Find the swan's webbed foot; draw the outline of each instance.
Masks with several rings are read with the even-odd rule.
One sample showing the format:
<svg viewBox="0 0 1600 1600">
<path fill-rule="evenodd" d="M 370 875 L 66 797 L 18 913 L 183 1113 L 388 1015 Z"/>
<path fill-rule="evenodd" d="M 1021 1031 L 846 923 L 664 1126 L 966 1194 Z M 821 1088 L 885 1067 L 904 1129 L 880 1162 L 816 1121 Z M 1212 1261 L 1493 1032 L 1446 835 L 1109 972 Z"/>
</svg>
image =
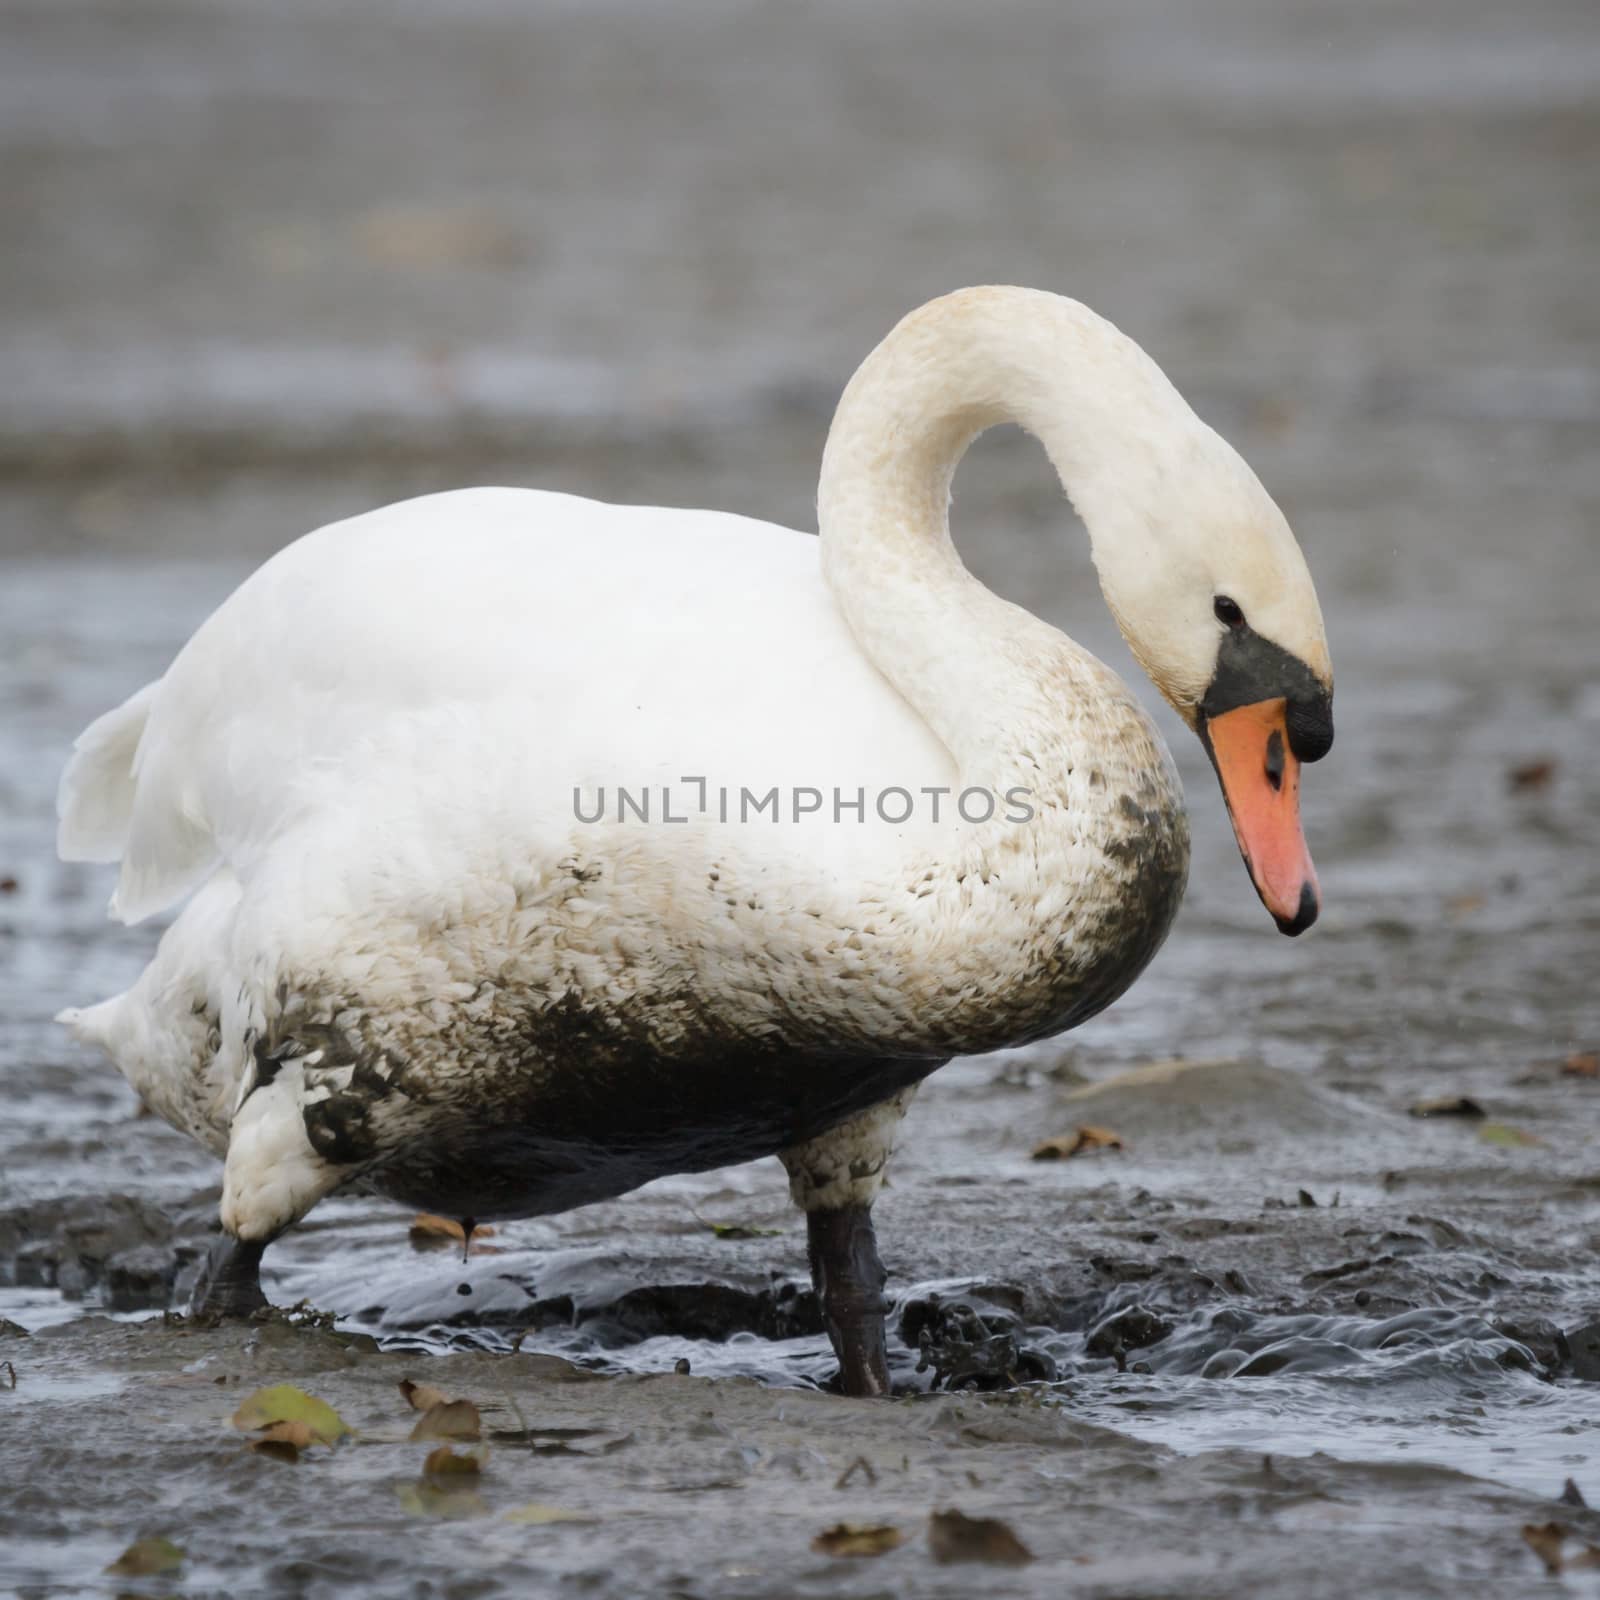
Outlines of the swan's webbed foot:
<svg viewBox="0 0 1600 1600">
<path fill-rule="evenodd" d="M 889 1307 L 882 1290 L 887 1276 L 878 1253 L 870 1205 L 854 1204 L 837 1209 L 812 1211 L 807 1214 L 809 1256 L 813 1282 L 822 1306 L 824 1322 L 840 1364 L 840 1382 L 844 1394 L 859 1397 L 886 1396 L 890 1391 L 885 1339 L 885 1318 Z"/>
<path fill-rule="evenodd" d="M 239 1240 L 224 1231 L 209 1252 L 191 1298 L 190 1313 L 232 1318 L 246 1318 L 269 1306 L 260 1282 L 260 1267 L 266 1246 L 264 1242 Z"/>
</svg>

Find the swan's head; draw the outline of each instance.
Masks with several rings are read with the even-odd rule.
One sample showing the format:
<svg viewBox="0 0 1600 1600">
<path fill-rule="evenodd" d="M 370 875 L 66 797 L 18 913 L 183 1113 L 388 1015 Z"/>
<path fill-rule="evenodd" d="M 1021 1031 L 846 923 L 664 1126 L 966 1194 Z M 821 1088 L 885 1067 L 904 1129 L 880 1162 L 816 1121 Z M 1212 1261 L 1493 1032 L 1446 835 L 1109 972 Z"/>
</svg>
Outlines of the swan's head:
<svg viewBox="0 0 1600 1600">
<path fill-rule="evenodd" d="M 1212 431 L 1191 418 L 1172 449 L 1148 458 L 1147 494 L 1126 494 L 1097 521 L 1118 520 L 1119 527 L 1094 541 L 1102 587 L 1125 638 L 1158 689 L 1200 737 L 1218 773 L 1240 850 L 1259 895 L 1283 932 L 1298 935 L 1315 921 L 1320 903 L 1316 874 L 1301 830 L 1298 795 L 1300 764 L 1320 759 L 1332 745 L 1332 674 L 1321 612 L 1306 562 L 1281 512 L 1243 460 Z"/>
</svg>

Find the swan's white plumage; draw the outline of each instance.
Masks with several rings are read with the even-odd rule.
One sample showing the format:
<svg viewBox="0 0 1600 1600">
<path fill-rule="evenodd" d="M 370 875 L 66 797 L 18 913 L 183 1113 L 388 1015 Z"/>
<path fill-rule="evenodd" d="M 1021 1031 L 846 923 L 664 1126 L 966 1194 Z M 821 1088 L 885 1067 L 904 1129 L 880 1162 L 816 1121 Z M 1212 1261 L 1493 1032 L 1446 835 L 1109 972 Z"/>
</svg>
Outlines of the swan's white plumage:
<svg viewBox="0 0 1600 1600">
<path fill-rule="evenodd" d="M 227 1155 L 223 1221 L 242 1239 L 269 1239 L 342 1181 L 376 1170 L 397 1196 L 448 1194 L 484 1217 L 469 1183 L 481 1160 L 498 1159 L 496 1205 L 552 1151 L 475 1147 L 466 1135 L 562 1116 L 592 1164 L 526 1205 L 579 1203 L 653 1176 L 647 1160 L 607 1168 L 604 1105 L 669 1082 L 665 1105 L 694 1106 L 707 1135 L 683 1160 L 719 1160 L 715 1123 L 741 1124 L 736 1086 L 759 1074 L 767 1130 L 794 1092 L 791 1174 L 803 1205 L 870 1198 L 914 1078 L 947 1056 L 1070 1026 L 1120 994 L 1160 944 L 1183 889 L 1188 838 L 1171 757 L 1124 685 L 1072 641 L 986 591 L 960 566 L 945 525 L 950 473 L 975 432 L 1009 417 L 1041 437 L 1089 526 L 1103 589 L 1142 663 L 1186 716 L 1216 659 L 1218 574 L 1285 647 L 1327 675 L 1320 615 L 1297 547 L 1260 483 L 1129 341 L 1074 302 L 1019 289 L 968 290 L 914 312 L 864 364 L 842 401 L 823 466 L 820 539 L 725 513 L 617 506 L 523 489 L 470 489 L 397 504 L 308 534 L 260 568 L 200 627 L 164 676 L 87 730 L 60 786 L 62 855 L 122 862 L 112 912 L 131 923 L 191 897 L 132 990 L 62 1019 L 111 1055 L 155 1110 Z M 919 803 L 912 821 L 721 822 L 617 822 L 616 789 L 690 798 L 689 778 L 734 793 L 1026 788 L 1033 819 L 966 823 Z M 605 824 L 579 821 L 574 794 L 612 797 Z M 741 1130 L 731 1147 L 757 1154 L 766 1132 Z M 617 1076 L 590 1086 L 591 1054 Z"/>
<path fill-rule="evenodd" d="M 200 628 L 162 680 L 92 727 L 62 786 L 61 851 L 71 859 L 126 833 L 113 914 L 133 923 L 176 902 L 224 860 L 247 881 L 274 844 L 314 816 L 319 844 L 338 861 L 347 842 L 431 816 L 517 814 L 531 844 L 564 840 L 574 822 L 573 787 L 589 813 L 597 788 L 675 786 L 681 803 L 686 775 L 751 788 L 950 782 L 950 757 L 860 651 L 821 577 L 815 537 L 728 514 L 611 505 L 535 490 L 483 488 L 435 495 L 381 509 L 306 535 L 263 566 Z M 129 782 L 129 733 L 143 725 Z"/>
</svg>

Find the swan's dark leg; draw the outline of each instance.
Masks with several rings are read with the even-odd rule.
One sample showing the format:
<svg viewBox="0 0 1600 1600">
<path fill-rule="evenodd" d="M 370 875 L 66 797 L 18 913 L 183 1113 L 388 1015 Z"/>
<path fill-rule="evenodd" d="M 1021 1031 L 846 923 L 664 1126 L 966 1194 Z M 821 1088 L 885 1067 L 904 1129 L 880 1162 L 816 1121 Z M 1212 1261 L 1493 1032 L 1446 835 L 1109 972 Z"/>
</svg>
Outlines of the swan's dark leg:
<svg viewBox="0 0 1600 1600">
<path fill-rule="evenodd" d="M 212 1246 L 195 1287 L 190 1306 L 190 1314 L 208 1314 L 226 1317 L 247 1317 L 269 1305 L 260 1283 L 260 1267 L 266 1244 L 262 1242 L 241 1241 L 224 1231 Z"/>
<path fill-rule="evenodd" d="M 863 1397 L 882 1396 L 890 1393 L 885 1344 L 885 1317 L 889 1306 L 882 1291 L 887 1276 L 878 1253 L 869 1204 L 852 1204 L 836 1209 L 811 1211 L 807 1214 L 809 1259 L 813 1282 L 822 1307 L 825 1325 L 840 1363 L 840 1380 L 844 1394 Z"/>
<path fill-rule="evenodd" d="M 878 1254 L 871 1213 L 900 1122 L 916 1091 L 913 1085 L 843 1123 L 778 1152 L 790 1178 L 792 1198 L 807 1216 L 809 1261 L 826 1328 L 840 1363 L 840 1387 L 851 1396 L 882 1396 L 890 1393 L 885 1347 L 884 1321 L 888 1308 L 883 1292 L 886 1274 Z"/>
</svg>

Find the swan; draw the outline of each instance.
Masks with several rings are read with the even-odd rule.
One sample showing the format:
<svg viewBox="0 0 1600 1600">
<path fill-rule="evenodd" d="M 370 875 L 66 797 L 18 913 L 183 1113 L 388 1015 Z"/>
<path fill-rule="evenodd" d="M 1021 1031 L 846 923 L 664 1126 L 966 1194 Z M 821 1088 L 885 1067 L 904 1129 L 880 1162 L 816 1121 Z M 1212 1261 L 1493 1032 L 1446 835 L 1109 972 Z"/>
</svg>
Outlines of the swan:
<svg viewBox="0 0 1600 1600">
<path fill-rule="evenodd" d="M 261 1305 L 261 1251 L 327 1195 L 349 1185 L 474 1222 L 551 1213 L 622 1193 L 657 1177 L 778 1154 L 807 1223 L 810 1266 L 847 1393 L 886 1393 L 884 1274 L 870 1216 L 900 1121 L 920 1081 L 954 1055 L 1014 1045 L 1081 1024 L 1124 992 L 1164 941 L 1188 876 L 1188 827 L 1171 754 L 1128 687 L 1084 648 L 978 583 L 956 554 L 946 518 L 953 470 L 979 432 L 1009 420 L 1041 440 L 1088 532 L 1101 590 L 1137 661 L 1210 752 L 1250 877 L 1281 931 L 1297 935 L 1316 918 L 1319 891 L 1298 818 L 1299 769 L 1331 745 L 1332 674 L 1319 605 L 1300 547 L 1258 479 L 1132 340 L 1078 302 L 1022 287 L 975 287 L 934 300 L 903 319 L 844 389 L 821 460 L 817 537 L 729 514 L 608 504 L 524 488 L 478 488 L 417 498 L 322 528 L 270 558 L 201 625 L 164 674 L 82 734 L 60 782 L 59 849 L 65 859 L 121 863 L 110 914 L 128 924 L 187 901 L 128 992 L 60 1017 L 79 1040 L 103 1047 L 150 1108 L 224 1158 L 221 1229 L 197 1303 L 240 1314 Z"/>
</svg>

